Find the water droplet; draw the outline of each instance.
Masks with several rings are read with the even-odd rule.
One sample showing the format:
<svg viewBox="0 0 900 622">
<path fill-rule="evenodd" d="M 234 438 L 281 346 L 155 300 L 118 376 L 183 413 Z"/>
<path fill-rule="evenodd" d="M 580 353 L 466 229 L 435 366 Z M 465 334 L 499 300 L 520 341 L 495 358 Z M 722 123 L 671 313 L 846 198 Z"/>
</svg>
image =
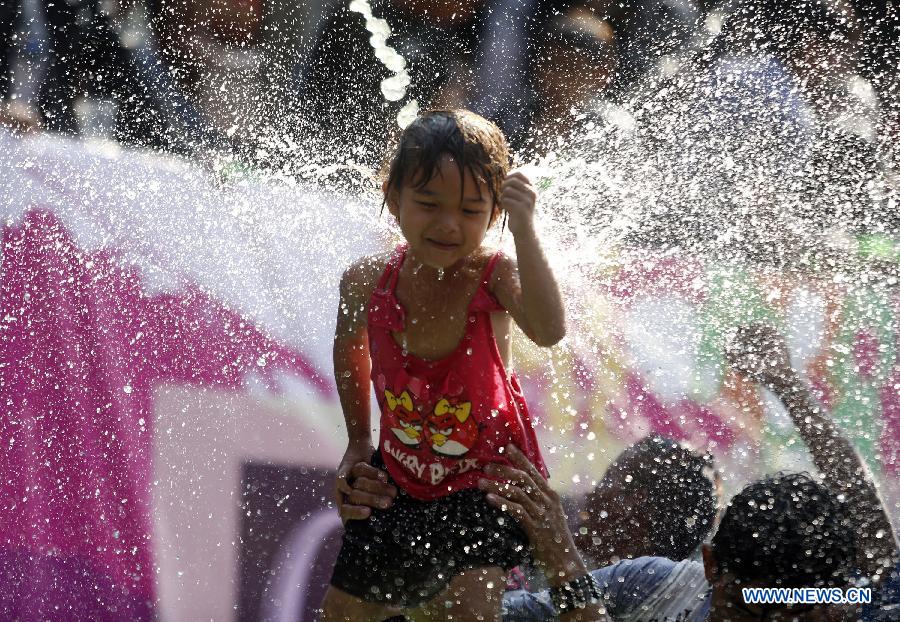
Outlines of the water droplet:
<svg viewBox="0 0 900 622">
<path fill-rule="evenodd" d="M 125 385 L 123 388 L 124 393 L 129 394 L 131 394 L 133 389 L 132 388 L 130 385 Z"/>
<path fill-rule="evenodd" d="M 404 70 L 395 75 L 381 81 L 380 85 L 383 96 L 389 101 L 398 101 L 402 99 L 406 96 L 406 89 L 409 85 L 411 81 L 408 73 Z"/>
<path fill-rule="evenodd" d="M 397 51 L 390 47 L 385 46 L 383 47 L 376 47 L 375 51 L 375 55 L 387 69 L 393 72 L 399 73 L 406 69 L 406 61 Z"/>
<path fill-rule="evenodd" d="M 400 128 L 404 129 L 418 117 L 419 113 L 419 107 L 417 99 L 412 99 L 397 113 L 397 123 Z"/>
<path fill-rule="evenodd" d="M 366 28 L 377 40 L 384 41 L 391 36 L 391 31 L 387 21 L 381 18 L 369 17 L 366 21 Z"/>
<path fill-rule="evenodd" d="M 372 17 L 371 9 L 368 2 L 365 0 L 352 0 L 348 7 L 350 11 L 359 13 L 368 19 Z"/>
</svg>

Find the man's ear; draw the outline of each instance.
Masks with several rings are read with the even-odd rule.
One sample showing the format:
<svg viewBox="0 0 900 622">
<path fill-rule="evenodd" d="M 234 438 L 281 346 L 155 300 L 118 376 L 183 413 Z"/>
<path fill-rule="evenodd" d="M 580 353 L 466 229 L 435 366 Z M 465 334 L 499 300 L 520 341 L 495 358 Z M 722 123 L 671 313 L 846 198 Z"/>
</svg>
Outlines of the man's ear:
<svg viewBox="0 0 900 622">
<path fill-rule="evenodd" d="M 386 179 L 382 184 L 382 190 L 388 210 L 394 217 L 398 217 L 399 213 L 399 192 L 395 189 L 389 187 Z"/>
<path fill-rule="evenodd" d="M 705 543 L 701 545 L 701 551 L 704 568 L 704 572 L 707 582 L 712 586 L 720 577 L 720 573 L 718 563 L 715 558 L 711 545 Z"/>
</svg>

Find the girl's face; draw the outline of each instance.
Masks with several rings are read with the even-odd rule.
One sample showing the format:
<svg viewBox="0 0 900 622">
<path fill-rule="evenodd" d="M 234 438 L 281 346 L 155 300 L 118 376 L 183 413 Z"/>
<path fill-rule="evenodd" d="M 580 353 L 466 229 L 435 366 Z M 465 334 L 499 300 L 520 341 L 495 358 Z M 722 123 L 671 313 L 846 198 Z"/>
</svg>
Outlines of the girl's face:
<svg viewBox="0 0 900 622">
<path fill-rule="evenodd" d="M 461 176 L 458 166 L 450 156 L 443 156 L 435 176 L 422 187 L 407 186 L 394 190 L 388 190 L 387 202 L 390 213 L 397 218 L 402 234 L 408 243 L 411 252 L 418 261 L 435 268 L 449 268 L 479 248 L 483 241 L 492 219 L 494 207 L 487 185 L 477 182 L 469 169 Z"/>
</svg>

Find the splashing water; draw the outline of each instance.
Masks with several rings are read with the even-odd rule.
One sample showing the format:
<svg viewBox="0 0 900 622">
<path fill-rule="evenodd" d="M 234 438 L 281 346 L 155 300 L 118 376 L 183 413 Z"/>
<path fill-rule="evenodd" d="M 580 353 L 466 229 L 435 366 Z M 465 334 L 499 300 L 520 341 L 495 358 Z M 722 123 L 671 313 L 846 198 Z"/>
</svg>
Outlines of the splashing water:
<svg viewBox="0 0 900 622">
<path fill-rule="evenodd" d="M 871 138 L 870 88 L 856 75 L 836 85 L 849 93 L 847 109 L 833 114 L 821 100 L 803 93 L 772 56 L 743 54 L 692 64 L 670 57 L 664 73 L 647 79 L 619 104 L 604 103 L 580 113 L 576 132 L 548 146 L 531 174 L 540 192 L 538 219 L 544 247 L 565 292 L 570 329 L 566 344 L 548 353 L 517 337 L 514 355 L 557 487 L 574 493 L 588 489 L 618 450 L 652 431 L 713 451 L 731 490 L 766 469 L 811 467 L 791 424 L 777 403 L 729 375 L 721 353 L 728 331 L 749 321 L 766 320 L 787 334 L 796 367 L 874 468 L 895 518 L 898 514 L 900 460 L 900 367 L 897 362 L 898 301 L 897 171 Z M 307 386 L 331 388 L 327 379 L 339 269 L 357 256 L 390 246 L 374 196 L 336 196 L 306 183 L 215 161 L 215 171 L 94 145 L 62 158 L 72 148 L 44 139 L 22 141 L 0 136 L 19 180 L 3 187 L 3 201 L 22 210 L 5 214 L 15 221 L 34 204 L 49 205 L 62 221 L 25 249 L 35 257 L 80 262 L 75 281 L 47 277 L 57 289 L 94 288 L 94 261 L 113 279 L 106 249 L 123 250 L 123 261 L 140 269 L 143 289 L 180 292 L 152 325 L 176 330 L 185 354 L 173 356 L 187 369 L 170 371 L 182 380 L 226 378 L 215 387 L 255 386 L 255 393 L 207 395 L 192 387 L 163 390 L 150 413 L 126 410 L 151 399 L 147 383 L 121 379 L 112 402 L 134 416 L 134 439 L 143 460 L 151 455 L 143 424 L 151 422 L 158 465 L 174 465 L 154 490 L 171 508 L 186 505 L 170 490 L 185 482 L 186 498 L 199 505 L 214 497 L 192 481 L 218 481 L 225 470 L 223 456 L 246 455 L 286 463 L 297 460 L 297 438 L 306 457 L 329 469 L 342 448 L 339 407 Z M 211 566 L 237 568 L 218 543 L 236 540 L 218 518 L 232 514 L 237 487 L 220 494 L 221 504 L 165 523 L 174 534 L 210 533 L 208 544 L 182 554 L 192 582 Z M 410 84 L 404 59 L 387 44 L 391 29 L 361 0 L 350 7 L 364 16 L 375 56 L 394 74 L 380 85 L 387 101 L 403 101 Z M 21 304 L 14 301 L 5 322 L 28 338 L 28 306 L 54 309 L 59 303 L 39 296 L 26 274 Z M 310 355 L 307 385 L 279 375 L 291 353 L 269 339 Z M 117 526 L 114 538 L 142 546 L 134 560 L 149 566 L 149 528 L 135 533 Z M 168 298 L 139 295 L 133 274 L 113 288 L 134 299 L 136 310 Z M 123 343 L 147 340 L 138 311 L 122 321 Z M 236 356 L 190 335 L 211 327 L 218 329 L 214 343 L 246 347 Z M 183 299 L 204 301 L 182 323 L 173 323 Z M 419 103 L 411 99 L 396 117 L 401 128 L 416 117 Z M 147 488 L 128 492 L 128 511 L 150 496 Z M 180 294 L 195 282 L 227 310 L 201 296 Z M 331 170 L 319 166 L 302 171 L 308 181 L 327 177 Z M 77 517 L 77 493 L 55 505 Z M 100 508 L 117 508 L 122 500 L 104 489 Z M 197 453 L 198 437 L 230 442 Z M 39 420 L 73 424 L 49 408 Z M 9 239 L 44 231 L 16 226 Z M 4 269 L 20 249 L 4 245 Z M 104 249 L 100 254 L 69 251 L 72 245 Z M 67 229 L 79 234 L 61 248 L 58 240 Z M 151 602 L 153 587 L 141 585 L 143 601 Z M 511 235 L 491 240 L 511 250 Z M 710 18 L 707 30 L 719 31 L 723 20 Z M 111 569 L 121 556 L 110 543 Z M 48 465 L 62 463 L 47 447 Z M 15 374 L 18 352 L 4 373 Z M 186 362 L 205 354 L 201 368 Z M 22 521 L 24 538 L 36 527 Z M 175 575 L 164 558 L 162 575 Z M 84 490 L 94 490 L 84 469 Z"/>
<path fill-rule="evenodd" d="M 896 288 L 900 267 L 897 171 L 888 148 L 870 132 L 879 111 L 872 109 L 871 85 L 854 73 L 841 74 L 818 90 L 800 85 L 781 60 L 769 53 L 732 52 L 715 55 L 703 53 L 701 62 L 677 57 L 660 62 L 660 73 L 641 82 L 621 104 L 602 103 L 581 113 L 576 131 L 547 150 L 531 174 L 538 189 L 543 242 L 566 295 L 570 327 L 567 352 L 555 352 L 552 372 L 539 372 L 544 356 L 520 340 L 522 365 L 551 387 L 543 423 L 558 433 L 556 479 L 591 486 L 599 467 L 576 460 L 572 449 L 599 447 L 608 456 L 648 431 L 683 439 L 716 452 L 725 471 L 741 481 L 756 469 L 810 467 L 805 449 L 778 405 L 753 394 L 735 394 L 722 354 L 728 332 L 755 320 L 773 324 L 789 335 L 794 351 L 804 353 L 796 365 L 885 482 L 895 481 L 900 430 L 896 422 L 898 303 Z M 861 373 L 853 361 L 868 338 L 878 342 L 865 351 L 881 353 L 871 374 Z M 700 37 L 706 46 L 719 33 L 727 16 L 714 14 Z M 897 515 L 898 487 L 888 484 L 892 514 Z M 843 93 L 842 109 L 834 111 L 834 95 Z M 746 428 L 747 412 L 756 412 L 756 423 Z M 758 404 L 750 411 L 737 405 L 745 400 Z"/>
<path fill-rule="evenodd" d="M 900 445 L 900 429 L 893 425 L 892 367 L 897 259 L 897 184 L 888 159 L 867 160 L 868 151 L 884 151 L 864 128 L 871 115 L 871 89 L 859 75 L 845 75 L 827 88 L 849 94 L 838 122 L 823 103 L 831 97 L 802 89 L 781 60 L 765 52 L 708 53 L 730 16 L 713 11 L 697 32 L 698 49 L 660 59 L 658 72 L 646 78 L 618 103 L 600 102 L 577 113 L 575 131 L 550 143 L 527 170 L 540 193 L 538 218 L 544 247 L 565 292 L 570 326 L 567 347 L 552 354 L 549 373 L 547 355 L 519 339 L 515 359 L 547 399 L 540 409 L 558 481 L 569 487 L 590 487 L 601 464 L 582 464 L 571 450 L 596 446 L 608 457 L 649 430 L 718 450 L 727 468 L 746 475 L 749 464 L 804 465 L 802 445 L 789 440 L 794 432 L 780 424 L 776 406 L 752 398 L 759 421 L 749 429 L 730 389 L 722 352 L 727 334 L 739 325 L 762 320 L 777 324 L 806 353 L 802 372 L 826 400 L 845 395 L 833 405 L 836 419 L 859 430 L 855 438 L 877 470 L 898 468 L 893 459 L 879 464 L 878 455 L 894 455 Z M 851 353 L 871 331 L 880 335 L 875 351 L 888 352 L 872 377 L 864 380 L 834 348 Z M 375 55 L 384 62 L 389 26 L 373 17 L 366 2 L 351 5 L 366 18 Z M 399 72 L 381 84 L 388 101 L 403 99 L 409 74 Z M 402 127 L 416 117 L 412 101 L 397 116 Z M 861 300 L 857 313 L 840 313 L 850 300 Z M 511 237 L 492 240 L 511 250 Z M 861 416 L 861 402 L 878 404 Z"/>
<path fill-rule="evenodd" d="M 375 56 L 387 69 L 395 74 L 381 81 L 380 89 L 385 99 L 390 102 L 400 101 L 406 97 L 407 89 L 411 82 L 410 76 L 406 71 L 406 60 L 392 47 L 387 44 L 387 40 L 391 35 L 391 30 L 386 20 L 374 17 L 369 2 L 365 0 L 353 0 L 349 5 L 349 10 L 359 13 L 366 19 L 365 27 L 371 34 L 369 41 Z M 417 99 L 412 99 L 401 108 L 396 117 L 398 126 L 402 129 L 406 127 L 417 117 L 419 110 Z"/>
</svg>

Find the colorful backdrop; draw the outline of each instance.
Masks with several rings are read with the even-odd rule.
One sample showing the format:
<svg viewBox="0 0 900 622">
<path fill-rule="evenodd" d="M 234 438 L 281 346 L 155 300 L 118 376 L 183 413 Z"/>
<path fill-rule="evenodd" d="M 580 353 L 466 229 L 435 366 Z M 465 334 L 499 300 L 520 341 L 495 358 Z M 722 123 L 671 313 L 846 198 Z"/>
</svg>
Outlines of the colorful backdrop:
<svg viewBox="0 0 900 622">
<path fill-rule="evenodd" d="M 389 247 L 394 235 L 374 201 L 341 196 L 284 179 L 257 177 L 220 158 L 188 163 L 108 145 L 42 137 L 17 138 L 0 133 L 0 213 L 3 217 L 0 292 L 0 495 L 0 617 L 22 619 L 174 620 L 303 619 L 319 599 L 340 526 L 330 506 L 330 473 L 342 455 L 346 436 L 331 378 L 330 353 L 338 283 L 343 267 L 357 256 Z M 570 303 L 570 334 L 563 347 L 541 351 L 517 341 L 516 361 L 556 486 L 572 495 L 588 490 L 620 448 L 653 431 L 713 450 L 731 491 L 766 470 L 811 467 L 789 419 L 772 398 L 726 370 L 722 355 L 725 338 L 734 327 L 756 319 L 772 322 L 787 334 L 794 361 L 871 466 L 897 519 L 900 435 L 900 366 L 897 356 L 898 287 L 820 272 L 786 273 L 639 250 L 623 250 L 618 261 L 568 267 L 572 249 L 550 245 Z M 896 245 L 887 239 L 859 239 L 852 250 L 882 262 L 897 262 Z"/>
</svg>

